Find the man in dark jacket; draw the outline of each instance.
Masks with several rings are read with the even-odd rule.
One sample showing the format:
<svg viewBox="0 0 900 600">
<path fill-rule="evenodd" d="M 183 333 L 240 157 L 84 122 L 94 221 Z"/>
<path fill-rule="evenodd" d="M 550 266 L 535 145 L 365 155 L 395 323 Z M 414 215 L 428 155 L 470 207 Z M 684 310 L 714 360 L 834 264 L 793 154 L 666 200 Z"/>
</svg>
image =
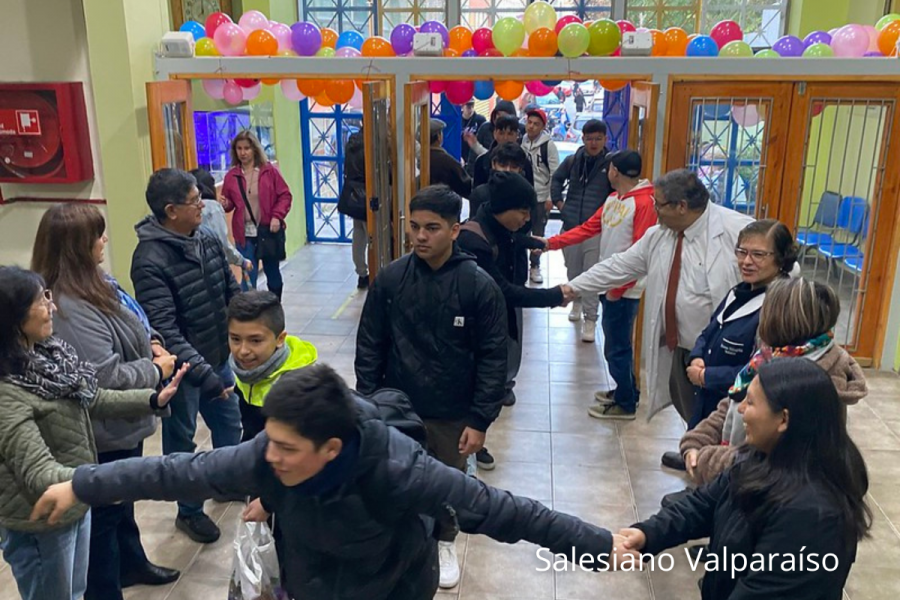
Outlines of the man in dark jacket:
<svg viewBox="0 0 900 600">
<path fill-rule="evenodd" d="M 480 154 L 475 162 L 473 184 L 476 187 L 487 183 L 490 177 L 492 164 L 494 156 L 493 152 L 500 146 L 506 144 L 518 144 L 519 121 L 513 117 L 504 116 L 497 119 L 493 129 L 493 139 L 491 145 L 487 147 L 487 151 Z M 534 181 L 533 168 L 529 160 L 525 160 L 522 173 L 531 185 Z"/>
<path fill-rule="evenodd" d="M 515 403 L 514 380 L 521 364 L 522 348 L 522 307 L 556 307 L 564 304 L 563 293 L 559 286 L 549 289 L 529 288 L 517 283 L 516 270 L 518 254 L 522 251 L 521 239 L 530 237 L 515 234 L 525 226 L 536 203 L 536 194 L 532 186 L 519 174 L 512 172 L 494 172 L 487 187 L 489 201 L 481 205 L 477 214 L 462 226 L 458 241 L 461 249 L 475 256 L 479 267 L 485 270 L 499 286 L 505 299 L 508 324 L 508 349 L 506 391 L 503 404 L 509 406 Z M 542 242 L 533 238 L 533 248 L 542 248 Z"/>
<path fill-rule="evenodd" d="M 463 197 L 469 197 L 472 191 L 472 180 L 459 161 L 452 157 L 442 146 L 444 138 L 443 133 L 446 123 L 437 119 L 430 119 L 430 162 L 429 166 L 430 184 L 435 185 L 442 184 L 446 185 L 457 194 Z"/>
<path fill-rule="evenodd" d="M 364 140 L 362 129 L 349 137 L 344 149 L 343 184 L 341 188 L 337 208 L 340 213 L 353 219 L 352 250 L 352 257 L 358 278 L 357 287 L 363 290 L 369 286 L 369 280 L 366 256 L 368 243 L 366 194 L 366 178 Z"/>
<path fill-rule="evenodd" d="M 427 427 L 429 451 L 444 464 L 465 472 L 468 455 L 478 452 L 485 443 L 485 432 L 500 413 L 505 388 L 507 364 L 507 318 L 502 292 L 490 276 L 478 267 L 473 257 L 460 251 L 455 243 L 458 234 L 461 198 L 446 186 L 430 186 L 419 191 L 410 203 L 410 225 L 415 252 L 398 259 L 379 272 L 365 302 L 358 333 L 355 366 L 358 390 L 366 395 L 380 388 L 395 388 L 405 392 Z M 441 587 L 454 587 L 459 579 L 453 518 L 447 518 L 441 525 Z"/>
<path fill-rule="evenodd" d="M 607 127 L 601 120 L 589 120 L 583 127 L 584 146 L 565 159 L 553 175 L 551 182 L 551 200 L 560 212 L 563 223 L 562 232 L 578 227 L 596 213 L 613 191 L 608 176 L 609 159 L 606 147 Z M 569 281 L 588 270 L 600 260 L 600 235 L 581 243 L 563 249 Z M 583 310 L 585 322 L 583 327 L 590 328 L 589 335 L 583 335 L 586 341 L 594 342 L 593 329 L 598 318 L 599 295 L 589 295 L 582 298 L 582 303 L 574 302 L 568 319 L 573 322 L 581 320 Z M 568 189 L 564 198 L 563 191 L 567 185 Z"/>
<path fill-rule="evenodd" d="M 486 118 L 482 115 L 476 112 L 474 99 L 464 105 L 461 110 L 461 127 L 463 135 L 462 138 L 462 156 L 467 165 L 467 167 L 471 149 L 465 134 L 469 133 L 475 135 L 481 126 L 487 122 Z"/>
<path fill-rule="evenodd" d="M 479 155 L 478 147 L 485 149 L 490 148 L 493 142 L 493 131 L 494 125 L 498 119 L 504 116 L 511 116 L 517 119 L 517 112 L 514 104 L 509 101 L 501 100 L 496 103 L 495 107 L 491 112 L 489 121 L 482 124 L 474 135 L 468 134 L 464 132 L 464 142 L 468 144 L 470 149 L 466 164 L 467 171 L 474 177 L 474 165 L 476 160 Z M 524 127 L 523 125 L 519 138 L 524 134 Z"/>
<path fill-rule="evenodd" d="M 384 422 L 377 406 L 352 394 L 342 379 L 327 365 L 318 365 L 287 373 L 273 386 L 264 408 L 267 417 L 266 432 L 239 446 L 202 453 L 133 459 L 102 465 L 86 465 L 76 469 L 73 481 L 52 485 L 37 503 L 32 516 L 36 519 L 49 513 L 53 523 L 78 500 L 96 505 L 141 499 L 199 499 L 238 494 L 260 497 L 263 505 L 276 513 L 282 535 L 286 591 L 290 597 L 305 600 L 423 600 L 432 598 L 437 588 L 437 546 L 431 529 L 447 504 L 457 507 L 460 527 L 467 533 L 485 535 L 509 544 L 523 539 L 565 556 L 593 555 L 586 568 L 596 567 L 595 556 L 610 554 L 609 561 L 620 560 L 624 538 L 568 515 L 555 512 L 534 501 L 499 490 L 429 457 L 418 443 Z M 260 519 L 266 516 L 245 514 L 245 518 Z"/>
<path fill-rule="evenodd" d="M 194 451 L 197 414 L 201 413 L 212 434 L 212 441 L 215 448 L 240 443 L 241 423 L 238 399 L 233 392 L 234 378 L 227 361 L 229 353 L 226 311 L 231 298 L 241 292 L 228 266 L 220 241 L 200 229 L 202 205 L 195 178 L 188 173 L 175 169 L 161 169 L 151 176 L 146 192 L 146 199 L 152 213 L 136 225 L 139 242 L 133 254 L 131 273 L 136 298 L 146 313 L 151 325 L 165 341 L 167 351 L 177 356 L 179 364 L 191 364 L 191 369 L 171 402 L 171 416 L 163 421 L 163 450 L 165 454 Z M 219 528 L 202 512 L 202 504 L 180 503 L 176 526 L 197 542 L 210 543 L 219 539 Z"/>
</svg>

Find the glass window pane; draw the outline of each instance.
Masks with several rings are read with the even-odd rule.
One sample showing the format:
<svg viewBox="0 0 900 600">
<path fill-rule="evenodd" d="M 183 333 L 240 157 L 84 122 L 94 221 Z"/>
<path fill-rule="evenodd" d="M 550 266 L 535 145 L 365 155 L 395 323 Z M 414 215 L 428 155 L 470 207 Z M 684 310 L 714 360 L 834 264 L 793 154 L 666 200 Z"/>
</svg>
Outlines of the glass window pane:
<svg viewBox="0 0 900 600">
<path fill-rule="evenodd" d="M 744 40 L 754 48 L 770 47 L 777 39 L 783 35 L 785 31 L 787 0 L 716 0 L 704 4 L 702 17 L 703 29 L 707 30 L 713 27 L 719 21 L 728 19 L 734 20 L 740 24 L 744 32 Z"/>
<path fill-rule="evenodd" d="M 628 0 L 626 7 L 626 18 L 638 26 L 664 30 L 670 27 L 680 27 L 692 34 L 698 30 L 700 13 L 700 0 Z"/>
</svg>

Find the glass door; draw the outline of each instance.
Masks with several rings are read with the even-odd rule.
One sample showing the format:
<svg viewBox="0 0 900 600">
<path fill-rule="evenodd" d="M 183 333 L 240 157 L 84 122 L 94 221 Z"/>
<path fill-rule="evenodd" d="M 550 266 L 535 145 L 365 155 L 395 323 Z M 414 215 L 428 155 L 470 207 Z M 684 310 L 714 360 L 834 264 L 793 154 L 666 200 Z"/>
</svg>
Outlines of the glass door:
<svg viewBox="0 0 900 600">
<path fill-rule="evenodd" d="M 406 217 L 409 211 L 409 202 L 421 188 L 430 185 L 430 133 L 431 95 L 426 82 L 412 82 L 404 85 L 404 99 L 407 112 L 405 139 L 405 171 L 408 175 L 405 190 L 406 194 L 401 219 L 401 247 L 404 254 L 412 250 L 408 237 Z"/>
<path fill-rule="evenodd" d="M 190 170 L 197 167 L 197 155 L 196 151 L 190 81 L 184 80 L 171 80 L 173 81 L 147 82 L 146 87 L 152 166 L 154 171 L 166 167 Z"/>
</svg>

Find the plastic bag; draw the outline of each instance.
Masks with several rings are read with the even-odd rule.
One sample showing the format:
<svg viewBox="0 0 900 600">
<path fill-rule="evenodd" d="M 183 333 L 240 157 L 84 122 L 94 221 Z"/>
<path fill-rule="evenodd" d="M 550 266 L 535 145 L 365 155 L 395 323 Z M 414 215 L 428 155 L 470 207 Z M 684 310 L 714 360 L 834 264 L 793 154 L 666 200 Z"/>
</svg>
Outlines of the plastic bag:
<svg viewBox="0 0 900 600">
<path fill-rule="evenodd" d="M 266 523 L 248 522 L 240 520 L 234 543 L 234 556 L 232 576 L 229 588 L 228 600 L 288 600 L 288 595 L 282 590 L 279 565 L 273 536 Z"/>
</svg>

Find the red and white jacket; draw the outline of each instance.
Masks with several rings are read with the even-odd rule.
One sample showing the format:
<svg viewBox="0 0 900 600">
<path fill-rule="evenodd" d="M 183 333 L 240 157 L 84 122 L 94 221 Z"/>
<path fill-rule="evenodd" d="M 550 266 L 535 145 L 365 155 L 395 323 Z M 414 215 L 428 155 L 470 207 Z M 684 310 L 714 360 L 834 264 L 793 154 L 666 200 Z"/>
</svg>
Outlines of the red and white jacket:
<svg viewBox="0 0 900 600">
<path fill-rule="evenodd" d="M 620 198 L 616 191 L 611 194 L 600 209 L 581 225 L 549 239 L 547 247 L 551 250 L 556 250 L 583 242 L 602 233 L 600 248 L 600 261 L 605 260 L 615 254 L 626 250 L 643 237 L 647 230 L 658 222 L 654 203 L 653 184 L 646 180 L 641 180 L 636 187 Z M 621 297 L 639 299 L 643 291 L 643 286 L 633 282 L 611 291 L 606 296 L 613 298 Z"/>
</svg>

